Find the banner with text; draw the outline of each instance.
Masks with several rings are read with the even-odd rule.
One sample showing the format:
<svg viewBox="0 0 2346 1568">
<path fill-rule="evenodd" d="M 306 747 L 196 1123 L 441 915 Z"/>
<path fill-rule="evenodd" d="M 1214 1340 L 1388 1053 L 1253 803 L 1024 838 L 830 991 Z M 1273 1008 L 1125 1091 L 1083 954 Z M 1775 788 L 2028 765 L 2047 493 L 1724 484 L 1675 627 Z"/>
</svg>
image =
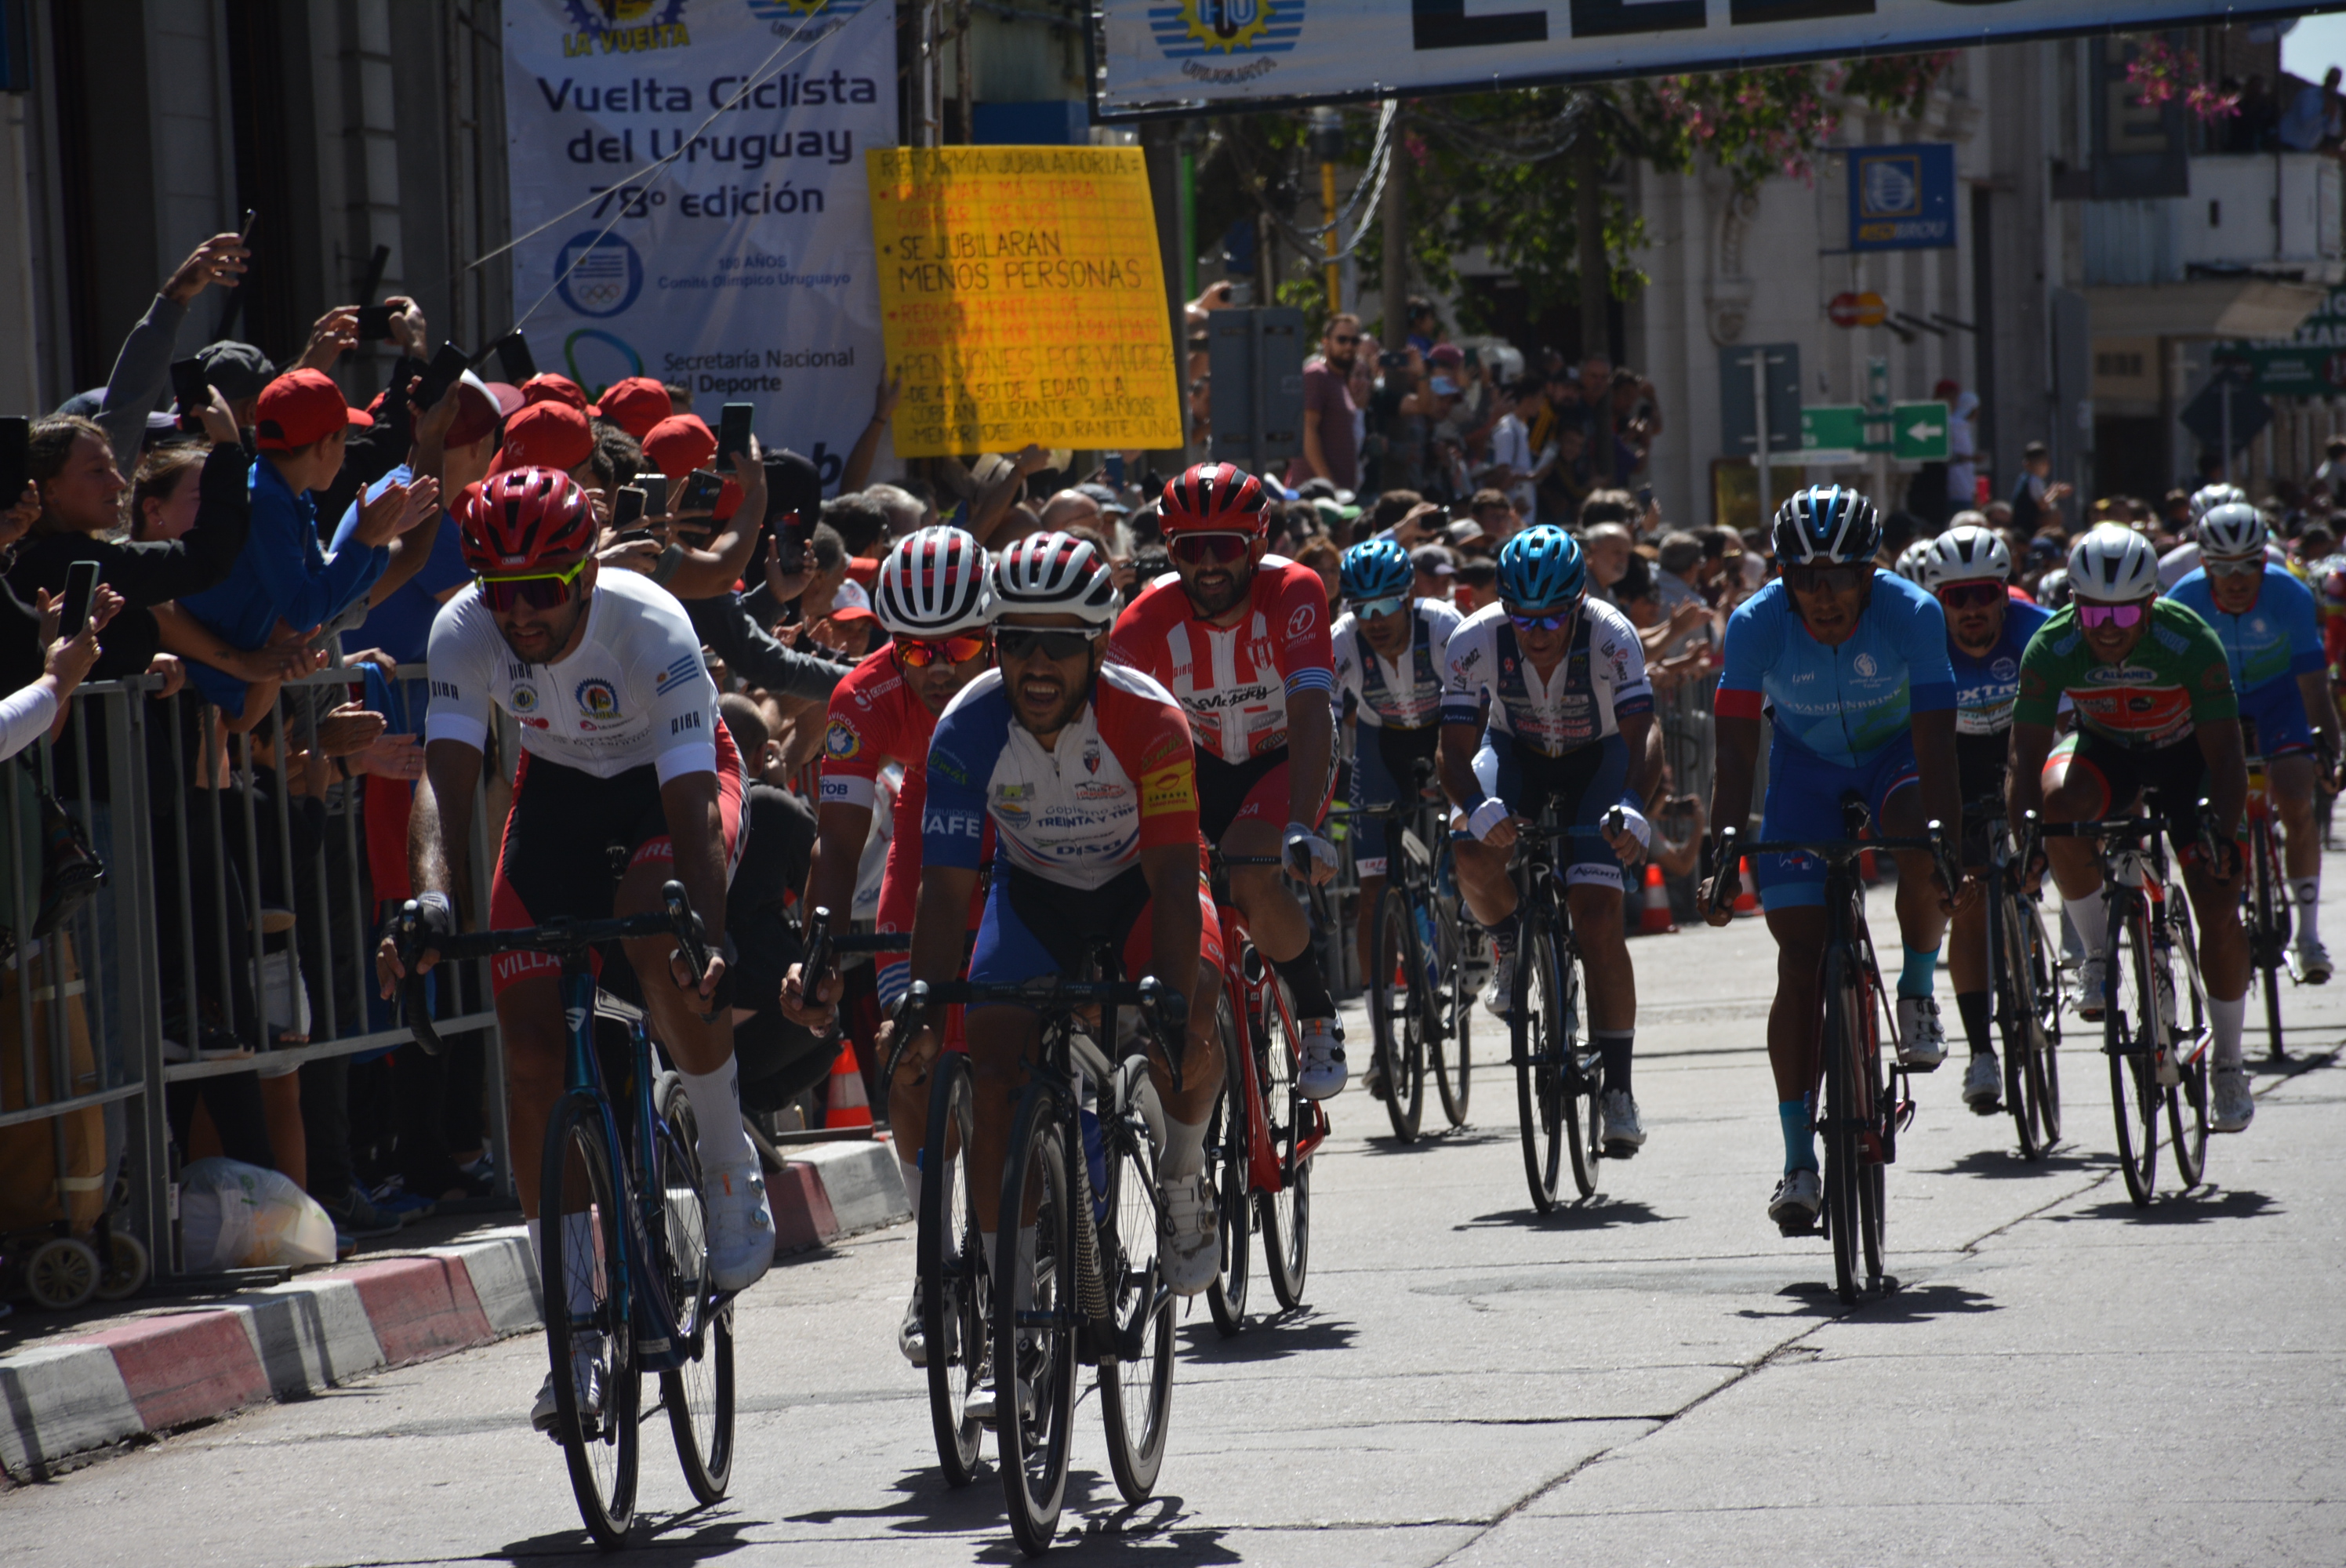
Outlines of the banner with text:
<svg viewBox="0 0 2346 1568">
<path fill-rule="evenodd" d="M 834 485 L 845 453 L 864 429 L 881 375 L 879 323 L 866 187 L 857 176 L 858 154 L 896 140 L 895 7 L 861 0 L 505 0 L 504 25 L 512 225 L 515 301 L 540 368 L 570 375 L 590 392 L 636 373 L 690 387 L 696 413 L 714 426 L 722 402 L 755 402 L 760 442 L 808 453 Z"/>
<path fill-rule="evenodd" d="M 2306 8 L 2303 0 L 2249 0 L 2229 7 L 2213 0 L 1099 0 L 1104 17 L 1104 77 L 1096 108 L 1102 118 L 1169 113 L 1201 105 L 1363 98 L 1718 68 L 1882 52 L 1956 47 L 2025 37 L 2178 25 L 2191 20 L 2292 15 Z"/>
<path fill-rule="evenodd" d="M 934 149 L 875 149 L 866 154 L 887 363 L 905 381 L 893 431 L 898 453 L 908 456 L 1014 451 L 1028 443 L 1086 450 L 1164 449 L 1183 445 L 1182 415 L 1155 218 L 1142 153 L 1137 148 L 968 147 Z"/>
</svg>

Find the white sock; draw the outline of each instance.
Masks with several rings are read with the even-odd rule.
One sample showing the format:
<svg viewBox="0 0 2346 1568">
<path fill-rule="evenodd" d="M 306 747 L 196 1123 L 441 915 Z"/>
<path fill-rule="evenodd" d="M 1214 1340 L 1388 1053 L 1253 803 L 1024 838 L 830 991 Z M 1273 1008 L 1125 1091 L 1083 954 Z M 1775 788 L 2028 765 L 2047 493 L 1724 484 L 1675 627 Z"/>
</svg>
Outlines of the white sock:
<svg viewBox="0 0 2346 1568">
<path fill-rule="evenodd" d="M 2291 893 L 2297 907 L 2296 932 L 2298 942 L 2310 943 L 2318 941 L 2319 921 L 2320 878 L 2318 874 L 2311 877 L 2298 879 L 2291 882 Z"/>
<path fill-rule="evenodd" d="M 1180 1121 L 1168 1115 L 1166 1122 L 1166 1141 L 1159 1156 L 1158 1173 L 1160 1183 L 1196 1176 L 1205 1168 L 1204 1144 L 1208 1125 L 1203 1122 L 1192 1124 Z"/>
<path fill-rule="evenodd" d="M 2247 1000 L 2245 995 L 2228 1000 L 2210 997 L 2208 1001 L 2208 1021 L 2213 1040 L 2215 1065 L 2221 1067 L 2238 1067 L 2243 1064 L 2243 1024 Z"/>
<path fill-rule="evenodd" d="M 2101 891 L 2097 889 L 2095 893 L 2085 899 L 2063 899 L 2064 909 L 2080 937 L 2086 956 L 2101 956 L 2106 950 L 2106 910 Z"/>
<path fill-rule="evenodd" d="M 910 1202 L 917 1215 L 921 1201 L 923 1175 L 916 1152 L 913 1157 L 907 1158 L 900 1146 L 898 1163 L 902 1178 Z"/>
<path fill-rule="evenodd" d="M 698 1123 L 698 1149 L 704 1171 L 740 1171 L 756 1168 L 758 1159 L 740 1122 L 737 1059 L 729 1055 L 719 1068 L 706 1074 L 679 1070 L 679 1075 Z"/>
</svg>

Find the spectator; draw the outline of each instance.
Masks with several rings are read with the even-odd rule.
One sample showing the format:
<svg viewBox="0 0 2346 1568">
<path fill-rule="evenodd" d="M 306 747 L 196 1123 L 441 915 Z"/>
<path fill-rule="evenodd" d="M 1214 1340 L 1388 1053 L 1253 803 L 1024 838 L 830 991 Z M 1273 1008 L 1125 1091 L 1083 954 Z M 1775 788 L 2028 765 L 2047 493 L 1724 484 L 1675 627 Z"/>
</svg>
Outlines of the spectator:
<svg viewBox="0 0 2346 1568">
<path fill-rule="evenodd" d="M 2341 67 L 2332 65 L 2325 74 L 2320 87 L 2302 82 L 2286 95 L 2286 107 L 2280 115 L 2274 134 L 2281 146 L 2292 150 L 2312 151 L 2336 140 L 2340 130 L 2335 110 L 2341 75 Z"/>
<path fill-rule="evenodd" d="M 607 516 L 608 496 L 595 465 L 597 445 L 589 421 L 583 412 L 560 402 L 542 402 L 523 407 L 506 418 L 502 446 L 492 467 L 492 473 L 525 467 L 544 467 L 562 472 L 597 495 L 601 511 Z"/>
<path fill-rule="evenodd" d="M 597 405 L 601 418 L 622 428 L 639 443 L 645 441 L 655 427 L 676 412 L 667 390 L 657 381 L 638 375 L 620 380 L 606 389 Z"/>
<path fill-rule="evenodd" d="M 663 382 L 662 388 L 669 397 L 672 412 L 680 413 L 692 412 L 693 394 L 689 383 L 683 382 Z"/>
<path fill-rule="evenodd" d="M 598 412 L 590 402 L 582 388 L 569 377 L 552 372 L 541 372 L 524 382 L 520 389 L 526 404 L 552 402 L 566 405 L 591 418 Z"/>
<path fill-rule="evenodd" d="M 1442 331 L 1438 311 L 1429 300 L 1412 296 L 1405 303 L 1406 344 L 1423 356 L 1431 354 Z"/>
<path fill-rule="evenodd" d="M 275 367 L 257 347 L 234 341 L 220 341 L 203 347 L 197 354 L 206 383 L 226 399 L 235 426 L 241 431 L 253 425 L 259 395 L 277 374 Z"/>
<path fill-rule="evenodd" d="M 1663 433 L 1664 419 L 1657 392 L 1651 382 L 1626 365 L 1613 369 L 1610 379 L 1610 398 L 1614 425 L 1622 441 L 1621 451 L 1634 455 L 1635 463 L 1629 469 L 1616 469 L 1622 477 L 1648 466 L 1652 443 Z"/>
<path fill-rule="evenodd" d="M 1290 488 L 1313 476 L 1327 479 L 1341 490 L 1357 490 L 1360 479 L 1361 411 L 1356 407 L 1350 384 L 1362 335 L 1358 317 L 1342 311 L 1330 318 L 1318 354 L 1304 365 L 1300 456 L 1290 462 L 1285 477 Z"/>
<path fill-rule="evenodd" d="M 1456 568 L 1454 558 L 1445 545 L 1423 544 L 1410 552 L 1413 574 L 1412 595 L 1413 599 L 1430 599 L 1448 604 Z"/>
<path fill-rule="evenodd" d="M 1520 514 L 1529 514 L 1536 509 L 1536 484 L 1556 457 L 1555 451 L 1535 452 L 1529 443 L 1528 428 L 1519 409 L 1527 404 L 1535 410 L 1545 402 L 1542 383 L 1528 379 L 1519 382 L 1495 402 L 1500 412 L 1490 431 L 1490 461 L 1481 475 L 1486 486 L 1497 489 Z"/>
<path fill-rule="evenodd" d="M 460 531 L 443 506 L 435 504 L 436 515 L 396 542 L 394 562 L 368 591 L 369 614 L 352 634 L 357 647 L 382 650 L 397 663 L 423 662 L 431 627 L 439 609 L 474 575 L 463 558 Z M 377 503 L 392 486 L 413 484 L 420 476 L 436 480 L 438 498 L 453 499 L 486 477 L 496 457 L 501 407 L 485 384 L 468 371 L 450 392 L 454 402 L 441 421 L 426 416 L 422 439 L 401 463 L 379 478 L 342 513 L 328 550 L 333 555 L 352 547 L 363 518 L 362 504 Z"/>
<path fill-rule="evenodd" d="M 930 509 L 921 498 L 894 484 L 880 484 L 867 486 L 864 493 L 879 504 L 887 519 L 888 539 L 890 545 L 920 528 Z M 1048 456 L 1041 448 L 1025 449 L 1037 458 L 1033 466 L 1023 469 L 1025 473 L 1039 473 Z"/>
<path fill-rule="evenodd" d="M 843 462 L 839 487 L 842 494 L 865 487 L 881 443 L 891 424 L 902 395 L 903 379 L 901 373 L 883 377 L 875 394 L 874 413 Z M 935 521 L 933 505 L 931 500 L 923 525 Z"/>
<path fill-rule="evenodd" d="M 1628 569 L 1628 562 L 1633 552 L 1634 539 L 1626 523 L 1610 517 L 1588 524 L 1586 520 L 1596 508 L 1584 508 L 1583 547 L 1587 558 L 1590 579 L 1598 596 L 1611 601 L 1615 588 Z"/>
<path fill-rule="evenodd" d="M 1326 587 L 1331 613 L 1334 614 L 1340 600 L 1341 552 L 1331 540 L 1324 536 L 1315 536 L 1299 551 L 1295 558 L 1300 564 L 1310 567 L 1321 576 Z M 1143 588 L 1153 577 L 1136 575 Z M 1154 575 L 1162 575 L 1161 570 Z"/>
<path fill-rule="evenodd" d="M 58 636 L 62 601 L 41 590 L 29 606 L 4 588 L 6 605 L 0 616 L 13 644 L 27 631 L 33 634 L 32 651 L 38 655 L 40 674 L 0 697 L 0 759 L 15 756 L 61 726 L 71 694 L 88 675 L 99 654 L 99 633 L 122 606 L 118 596 L 100 583 L 82 630 L 70 639 Z M 0 514 L 0 555 L 13 550 L 40 517 L 42 506 L 36 488 L 29 484 L 17 504 Z M 8 663 L 15 663 L 12 647 Z"/>
<path fill-rule="evenodd" d="M 2041 441 L 2030 441 L 2023 449 L 2021 473 L 2009 498 L 2015 524 L 2024 528 L 2031 535 L 2048 525 L 2062 527 L 2066 533 L 2066 515 L 2060 504 L 2073 491 L 2066 483 L 2050 482 L 2051 456 L 2048 446 Z"/>
<path fill-rule="evenodd" d="M 148 415 L 168 387 L 168 367 L 174 356 L 174 344 L 191 302 L 209 286 L 236 289 L 250 257 L 239 235 L 223 232 L 202 242 L 172 274 L 121 346 L 94 421 L 104 432 L 117 471 L 128 471 L 136 464 L 148 432 Z"/>
<path fill-rule="evenodd" d="M 812 809 L 802 799 L 754 778 L 774 748 L 773 736 L 756 705 L 736 693 L 719 697 L 720 714 L 754 777 L 742 799 L 744 825 L 742 857 L 727 897 L 726 932 L 736 950 L 734 1035 L 743 1106 L 751 1111 L 777 1111 L 828 1074 L 838 1047 L 786 1019 L 774 1004 L 783 973 L 804 956 L 799 932 L 786 908 L 795 891 L 805 886 L 816 835 Z"/>
<path fill-rule="evenodd" d="M 2333 437 L 2325 443 L 2325 460 L 2315 471 L 2314 481 L 2333 508 L 2346 504 L 2346 438 Z"/>
<path fill-rule="evenodd" d="M 1676 531 L 1664 535 L 1657 550 L 1655 585 L 1659 611 L 1670 631 L 1658 652 L 1665 660 L 1684 652 L 1692 642 L 1705 641 L 1709 621 L 1709 606 L 1698 581 L 1708 565 L 1715 572 L 1716 567 L 1706 561 L 1704 539 L 1692 532 Z"/>
<path fill-rule="evenodd" d="M 1047 500 L 1039 514 L 1043 530 L 1086 528 L 1096 531 L 1102 526 L 1102 514 L 1097 501 L 1081 489 L 1069 488 L 1059 491 Z"/>
<path fill-rule="evenodd" d="M 1470 616 L 1497 601 L 1496 561 L 1487 558 L 1468 558 L 1457 565 L 1453 589 L 1452 603 L 1463 616 Z"/>
</svg>

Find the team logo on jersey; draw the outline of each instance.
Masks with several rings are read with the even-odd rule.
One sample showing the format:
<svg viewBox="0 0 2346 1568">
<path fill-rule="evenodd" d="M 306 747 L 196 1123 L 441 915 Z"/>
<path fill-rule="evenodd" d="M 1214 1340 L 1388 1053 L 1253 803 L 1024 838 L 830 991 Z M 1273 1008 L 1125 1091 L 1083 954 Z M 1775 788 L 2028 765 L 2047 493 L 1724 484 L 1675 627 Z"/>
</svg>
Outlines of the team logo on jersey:
<svg viewBox="0 0 2346 1568">
<path fill-rule="evenodd" d="M 1152 769 L 1172 759 L 1182 749 L 1179 734 L 1169 731 L 1160 737 L 1143 751 L 1141 761 L 1144 771 Z"/>
<path fill-rule="evenodd" d="M 610 682 L 599 677 L 590 677 L 578 683 L 574 695 L 582 713 L 600 725 L 608 725 L 620 719 L 620 705 L 616 688 Z"/>
<path fill-rule="evenodd" d="M 1193 769 L 1178 763 L 1144 776 L 1140 783 L 1142 813 L 1146 816 L 1196 809 Z"/>
<path fill-rule="evenodd" d="M 1101 749 L 1097 739 L 1086 739 L 1080 758 L 1087 772 L 1096 775 L 1099 769 L 1101 759 Z"/>
<path fill-rule="evenodd" d="M 993 809 L 996 814 L 1010 822 L 1024 823 L 1029 812 L 1030 798 L 1034 792 L 1034 786 L 1025 784 L 1001 784 L 994 791 Z"/>
<path fill-rule="evenodd" d="M 1879 671 L 1879 664 L 1869 652 L 1860 652 L 1852 661 L 1852 668 L 1861 678 L 1872 678 Z"/>
<path fill-rule="evenodd" d="M 510 710 L 517 716 L 529 714 L 536 709 L 539 699 L 537 690 L 532 686 L 524 685 L 513 687 L 510 696 Z"/>
<path fill-rule="evenodd" d="M 1291 615 L 1287 624 L 1287 633 L 1290 637 L 1300 637 L 1310 631 L 1316 620 L 1317 611 L 1314 606 L 1308 604 L 1299 606 Z"/>
<path fill-rule="evenodd" d="M 861 750 L 861 736 L 844 721 L 833 719 L 828 727 L 824 747 L 829 757 L 843 760 L 854 758 Z"/>
<path fill-rule="evenodd" d="M 2000 681 L 2011 680 L 2016 677 L 2019 667 L 2015 661 L 2009 657 L 2003 657 L 1994 661 L 1990 667 L 1992 677 Z"/>
<path fill-rule="evenodd" d="M 656 686 L 656 695 L 666 695 L 669 690 L 699 674 L 702 667 L 699 655 L 695 653 L 688 653 L 679 657 L 660 677 Z"/>
<path fill-rule="evenodd" d="M 2146 683 L 2156 679 L 2155 672 L 2146 667 L 2128 665 L 2100 665 L 2087 671 L 2085 678 L 2092 684 L 2108 686 L 2122 686 Z M 2216 689 L 2221 684 L 2229 684 L 2229 672 L 2218 667 L 2210 667 L 2202 682 L 2211 689 Z"/>
</svg>

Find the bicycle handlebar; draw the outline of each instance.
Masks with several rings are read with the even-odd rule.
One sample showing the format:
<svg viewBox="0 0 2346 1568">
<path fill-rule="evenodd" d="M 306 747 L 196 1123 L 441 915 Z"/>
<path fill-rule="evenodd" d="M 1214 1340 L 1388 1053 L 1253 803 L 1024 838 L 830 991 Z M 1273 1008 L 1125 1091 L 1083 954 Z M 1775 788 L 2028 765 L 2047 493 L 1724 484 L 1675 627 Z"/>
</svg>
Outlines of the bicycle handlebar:
<svg viewBox="0 0 2346 1568">
<path fill-rule="evenodd" d="M 1809 853 L 1831 861 L 1846 864 L 1868 850 L 1889 852 L 1918 851 L 1930 853 L 1936 872 L 1951 894 L 1961 883 L 1961 870 L 1950 835 L 1941 820 L 1934 819 L 1926 823 L 1926 834 L 1917 837 L 1884 837 L 1823 840 L 1741 841 L 1738 829 L 1721 828 L 1715 851 L 1715 869 L 1704 902 L 1706 908 L 1719 908 L 1737 873 L 1741 859 L 1746 855 Z"/>
<path fill-rule="evenodd" d="M 1165 1056 L 1175 1094 L 1182 1092 L 1188 996 L 1152 975 L 1137 983 L 1119 981 L 1076 982 L 1053 977 L 1046 983 L 984 983 L 964 980 L 938 983 L 914 982 L 897 1006 L 892 1051 L 882 1081 L 892 1082 L 899 1062 L 910 1041 L 930 1025 L 929 1014 L 938 1006 L 994 1003 L 1013 1003 L 1040 1011 L 1056 1008 L 1068 1010 L 1086 1005 L 1135 1006 L 1148 1032 Z"/>
</svg>

